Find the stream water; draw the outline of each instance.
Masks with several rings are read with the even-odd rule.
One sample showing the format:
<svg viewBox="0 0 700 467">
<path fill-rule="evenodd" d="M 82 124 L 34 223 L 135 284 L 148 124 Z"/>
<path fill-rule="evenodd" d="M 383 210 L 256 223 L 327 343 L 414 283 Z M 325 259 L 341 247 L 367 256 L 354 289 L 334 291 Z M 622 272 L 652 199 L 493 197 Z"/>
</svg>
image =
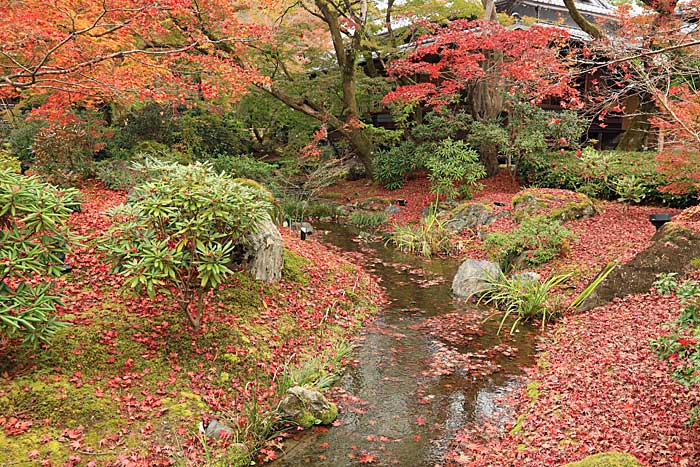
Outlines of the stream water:
<svg viewBox="0 0 700 467">
<path fill-rule="evenodd" d="M 490 312 L 471 304 L 453 302 L 449 285 L 459 263 L 439 259 L 427 260 L 407 255 L 386 247 L 380 242 L 357 242 L 355 229 L 340 225 L 321 225 L 314 236 L 345 251 L 361 253 L 369 268 L 382 282 L 391 301 L 363 331 L 353 361 L 336 388 L 342 412 L 333 427 L 320 427 L 296 434 L 285 443 L 284 454 L 273 465 L 277 467 L 308 466 L 356 466 L 362 464 L 415 467 L 440 465 L 443 456 L 460 427 L 470 422 L 485 423 L 499 416 L 499 402 L 515 386 L 522 367 L 532 365 L 535 331 L 525 330 L 502 339 L 496 336 L 498 320 L 482 321 Z"/>
</svg>

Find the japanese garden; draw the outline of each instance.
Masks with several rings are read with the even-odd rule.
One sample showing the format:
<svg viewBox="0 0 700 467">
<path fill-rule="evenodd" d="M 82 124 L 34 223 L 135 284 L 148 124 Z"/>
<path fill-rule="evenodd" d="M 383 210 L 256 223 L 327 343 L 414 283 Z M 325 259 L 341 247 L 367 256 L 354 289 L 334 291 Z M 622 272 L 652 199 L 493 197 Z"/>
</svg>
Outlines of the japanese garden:
<svg viewBox="0 0 700 467">
<path fill-rule="evenodd" d="M 87 467 L 399 466 L 406 467 L 700 467 L 700 1 L 691 0 L 4 0 L 0 1 L 0 466 Z"/>
</svg>

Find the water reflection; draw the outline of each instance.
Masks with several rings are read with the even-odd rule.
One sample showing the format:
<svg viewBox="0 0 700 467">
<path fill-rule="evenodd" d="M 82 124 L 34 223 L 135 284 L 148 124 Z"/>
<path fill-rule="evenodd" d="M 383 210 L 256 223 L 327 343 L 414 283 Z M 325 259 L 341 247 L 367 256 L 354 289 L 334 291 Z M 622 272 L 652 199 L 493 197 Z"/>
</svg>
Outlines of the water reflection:
<svg viewBox="0 0 700 467">
<path fill-rule="evenodd" d="M 348 252 L 357 252 L 370 259 L 372 272 L 380 278 L 392 301 L 364 331 L 356 354 L 357 364 L 349 369 L 339 384 L 340 404 L 343 410 L 338 425 L 329 429 L 321 428 L 298 434 L 286 444 L 286 453 L 274 466 L 353 466 L 370 459 L 373 465 L 438 466 L 449 442 L 466 422 L 492 419 L 497 412 L 498 400 L 505 396 L 521 366 L 530 364 L 533 353 L 533 332 L 522 332 L 507 343 L 519 350 L 515 356 L 500 350 L 504 342 L 495 336 L 498 322 L 489 322 L 481 326 L 482 313 L 470 305 L 453 303 L 450 291 L 450 281 L 458 265 L 455 261 L 433 259 L 428 261 L 385 248 L 381 242 L 366 244 L 353 241 L 357 232 L 345 226 L 329 225 L 318 228 L 328 230 L 323 240 Z M 451 313 L 470 319 L 476 319 L 468 331 L 474 334 L 464 345 L 455 345 L 454 340 L 461 337 L 459 328 L 446 338 L 439 333 L 440 318 Z M 447 324 L 453 319 L 451 314 L 446 320 Z"/>
</svg>

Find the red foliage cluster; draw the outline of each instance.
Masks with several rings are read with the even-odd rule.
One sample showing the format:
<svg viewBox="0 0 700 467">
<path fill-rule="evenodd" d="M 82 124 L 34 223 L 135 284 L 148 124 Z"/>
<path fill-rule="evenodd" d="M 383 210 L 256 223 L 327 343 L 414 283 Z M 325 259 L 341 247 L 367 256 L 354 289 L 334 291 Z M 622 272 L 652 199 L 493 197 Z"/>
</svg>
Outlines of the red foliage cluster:
<svg viewBox="0 0 700 467">
<path fill-rule="evenodd" d="M 256 3 L 233 1 L 210 1 L 203 3 L 190 0 L 112 0 L 108 2 L 61 0 L 46 2 L 39 0 L 24 0 L 20 2 L 1 2 L 0 7 L 0 41 L 4 57 L 0 64 L 0 97 L 16 97 L 25 89 L 49 95 L 44 107 L 57 117 L 77 101 L 89 106 L 101 101 L 130 102 L 147 99 L 183 103 L 192 95 L 206 98 L 237 97 L 244 93 L 250 85 L 266 81 L 248 60 L 247 42 L 268 43 L 271 34 L 260 11 L 280 5 L 276 0 L 260 0 Z M 181 73 L 183 69 L 204 70 L 195 81 L 190 73 Z"/>
<path fill-rule="evenodd" d="M 568 34 L 561 28 L 535 26 L 525 29 L 513 29 L 486 21 L 471 21 L 459 20 L 437 28 L 429 34 L 418 39 L 418 48 L 407 57 L 393 62 L 389 71 L 392 76 L 413 78 L 417 76 L 427 77 L 431 81 L 400 86 L 385 97 L 386 102 L 409 102 L 422 101 L 434 105 L 446 104 L 459 97 L 461 92 L 469 85 L 484 79 L 511 94 L 525 94 L 535 102 L 540 102 L 548 97 L 556 97 L 566 104 L 578 106 L 578 92 L 571 84 L 567 66 L 561 57 L 559 48 L 565 45 L 568 40 Z M 498 55 L 500 60 L 489 62 L 489 55 Z"/>
<path fill-rule="evenodd" d="M 700 206 L 694 206 L 684 210 L 679 214 L 673 218 L 673 222 L 687 227 L 696 232 L 700 232 Z"/>
<path fill-rule="evenodd" d="M 448 457 L 448 465 L 542 467 L 562 465 L 598 452 L 607 451 L 623 451 L 636 455 L 644 464 L 658 467 L 699 465 L 700 457 L 697 441 L 700 430 L 684 426 L 690 407 L 700 401 L 700 394 L 673 381 L 666 368 L 651 349 L 649 342 L 663 333 L 663 323 L 671 321 L 680 313 L 680 305 L 673 299 L 650 294 L 629 297 L 581 315 L 565 318 L 540 346 L 543 353 L 541 364 L 528 372 L 529 379 L 540 383 L 536 393 L 522 391 L 515 402 L 515 413 L 521 415 L 519 428 L 506 434 L 493 429 L 487 434 L 479 427 L 468 427 L 459 435 Z"/>
</svg>

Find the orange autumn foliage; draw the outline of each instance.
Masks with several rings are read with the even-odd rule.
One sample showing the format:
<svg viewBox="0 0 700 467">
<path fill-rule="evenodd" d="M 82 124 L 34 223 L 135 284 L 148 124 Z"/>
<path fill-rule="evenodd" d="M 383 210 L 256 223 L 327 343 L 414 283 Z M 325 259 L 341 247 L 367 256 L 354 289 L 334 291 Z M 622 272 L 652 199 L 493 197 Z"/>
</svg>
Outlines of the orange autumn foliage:
<svg viewBox="0 0 700 467">
<path fill-rule="evenodd" d="M 57 110 L 76 102 L 87 104 L 109 100 L 124 102 L 148 99 L 159 101 L 183 102 L 193 95 L 202 98 L 239 97 L 253 84 L 263 83 L 265 79 L 251 62 L 251 44 L 263 44 L 271 39 L 271 30 L 261 18 L 273 14 L 282 6 L 279 0 L 248 1 L 244 0 L 12 0 L 0 3 L 0 98 L 16 97 L 23 93 L 45 94 L 49 96 L 45 109 Z"/>
</svg>

